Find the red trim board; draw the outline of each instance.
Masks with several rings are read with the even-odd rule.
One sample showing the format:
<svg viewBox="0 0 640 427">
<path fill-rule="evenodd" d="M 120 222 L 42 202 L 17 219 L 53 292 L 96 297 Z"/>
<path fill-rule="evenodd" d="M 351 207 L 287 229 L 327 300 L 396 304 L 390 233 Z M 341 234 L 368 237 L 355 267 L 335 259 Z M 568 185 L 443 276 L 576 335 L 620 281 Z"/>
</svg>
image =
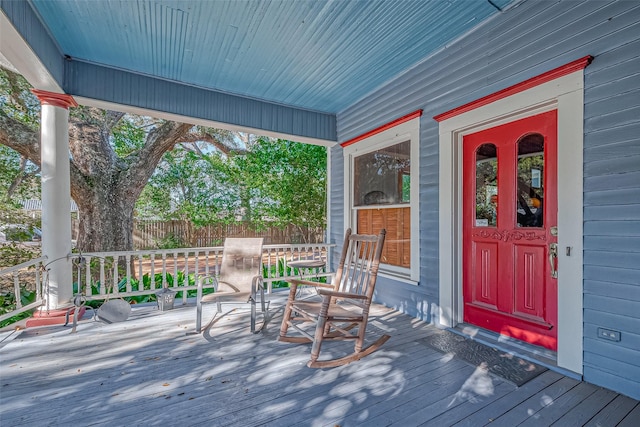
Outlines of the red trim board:
<svg viewBox="0 0 640 427">
<path fill-rule="evenodd" d="M 586 68 L 592 61 L 594 57 L 589 55 L 549 71 L 491 94 L 438 115 L 434 116 L 434 119 L 439 122 L 475 109 L 531 88 L 558 78 L 576 71 Z"/>
<path fill-rule="evenodd" d="M 342 143 L 340 144 L 343 148 L 382 132 L 405 122 L 409 121 L 422 115 L 422 110 L 420 109 L 390 122 L 372 130 Z"/>
</svg>

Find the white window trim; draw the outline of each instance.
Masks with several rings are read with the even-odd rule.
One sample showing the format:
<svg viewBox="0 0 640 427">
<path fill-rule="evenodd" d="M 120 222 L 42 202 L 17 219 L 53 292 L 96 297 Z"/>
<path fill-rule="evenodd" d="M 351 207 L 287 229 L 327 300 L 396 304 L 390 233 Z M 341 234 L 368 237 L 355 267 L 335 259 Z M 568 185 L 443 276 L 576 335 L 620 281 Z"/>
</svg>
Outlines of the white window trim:
<svg viewBox="0 0 640 427">
<path fill-rule="evenodd" d="M 344 204 L 344 222 L 348 228 L 356 229 L 356 222 L 355 213 L 357 209 L 353 207 L 353 182 L 354 158 L 379 149 L 406 141 L 410 141 L 411 170 L 410 177 L 410 225 L 411 229 L 410 260 L 411 268 L 400 268 L 380 263 L 380 272 L 382 276 L 386 272 L 391 273 L 388 277 L 398 278 L 398 275 L 402 275 L 405 283 L 409 279 L 411 284 L 417 284 L 419 280 L 419 253 L 420 249 L 419 238 L 419 143 L 420 116 L 352 144 L 344 148 L 344 187 L 345 191 Z"/>
<path fill-rule="evenodd" d="M 557 366 L 582 374 L 583 367 L 583 134 L 584 85 L 583 69 L 558 78 L 442 121 L 439 125 L 439 271 L 440 275 L 439 294 L 439 323 L 451 328 L 463 321 L 462 277 L 462 186 L 461 182 L 462 164 L 461 146 L 464 135 L 554 109 L 558 109 L 558 164 L 562 166 L 558 168 L 558 244 L 560 248 L 571 247 L 571 255 L 567 256 L 564 249 L 559 251 L 558 304 L 558 337 Z"/>
</svg>

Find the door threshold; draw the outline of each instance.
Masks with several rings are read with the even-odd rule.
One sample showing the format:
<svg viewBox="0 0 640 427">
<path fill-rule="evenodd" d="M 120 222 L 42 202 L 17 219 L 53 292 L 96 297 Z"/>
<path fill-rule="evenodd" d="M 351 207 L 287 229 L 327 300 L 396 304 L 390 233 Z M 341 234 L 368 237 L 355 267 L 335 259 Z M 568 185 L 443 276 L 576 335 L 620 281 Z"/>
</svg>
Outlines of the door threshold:
<svg viewBox="0 0 640 427">
<path fill-rule="evenodd" d="M 562 368 L 557 365 L 557 352 L 538 346 L 521 341 L 508 336 L 504 335 L 466 323 L 462 323 L 453 328 L 447 328 L 450 332 L 455 333 L 488 346 L 513 355 L 545 367 L 573 379 L 582 380 L 581 375 L 569 370 Z"/>
</svg>

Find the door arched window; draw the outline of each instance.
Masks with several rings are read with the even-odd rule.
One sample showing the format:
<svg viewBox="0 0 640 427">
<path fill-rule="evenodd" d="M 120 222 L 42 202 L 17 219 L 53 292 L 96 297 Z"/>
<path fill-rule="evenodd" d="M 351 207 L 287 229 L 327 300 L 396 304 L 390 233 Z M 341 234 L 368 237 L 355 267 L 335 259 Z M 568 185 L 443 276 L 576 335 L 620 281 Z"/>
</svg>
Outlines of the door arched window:
<svg viewBox="0 0 640 427">
<path fill-rule="evenodd" d="M 497 186 L 498 163 L 496 146 L 492 143 L 485 143 L 476 149 L 476 214 L 475 226 L 480 227 L 485 226 L 496 227 L 497 225 L 498 184 Z"/>
<path fill-rule="evenodd" d="M 521 227 L 543 227 L 544 222 L 544 138 L 542 135 L 536 133 L 527 135 L 519 139 L 517 143 L 517 154 L 518 158 L 517 165 L 517 184 L 516 188 L 517 208 L 517 224 Z"/>
</svg>

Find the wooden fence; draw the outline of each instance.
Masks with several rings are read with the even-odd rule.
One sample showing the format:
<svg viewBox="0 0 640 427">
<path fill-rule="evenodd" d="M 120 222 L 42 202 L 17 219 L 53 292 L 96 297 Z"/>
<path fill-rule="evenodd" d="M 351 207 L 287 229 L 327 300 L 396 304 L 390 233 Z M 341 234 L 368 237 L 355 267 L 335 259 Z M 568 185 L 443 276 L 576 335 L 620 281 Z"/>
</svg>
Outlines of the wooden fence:
<svg viewBox="0 0 640 427">
<path fill-rule="evenodd" d="M 174 247 L 209 247 L 222 245 L 225 237 L 263 237 L 265 245 L 276 244 L 288 244 L 319 243 L 324 241 L 324 230 L 289 225 L 285 228 L 273 227 L 258 231 L 250 223 L 243 223 L 224 225 L 212 225 L 196 228 L 193 224 L 182 221 L 161 221 L 135 220 L 133 235 L 135 249 L 140 250 L 171 246 L 170 242 L 174 242 Z M 74 231 L 73 235 L 77 237 L 77 220 L 73 219 L 72 223 Z"/>
</svg>

